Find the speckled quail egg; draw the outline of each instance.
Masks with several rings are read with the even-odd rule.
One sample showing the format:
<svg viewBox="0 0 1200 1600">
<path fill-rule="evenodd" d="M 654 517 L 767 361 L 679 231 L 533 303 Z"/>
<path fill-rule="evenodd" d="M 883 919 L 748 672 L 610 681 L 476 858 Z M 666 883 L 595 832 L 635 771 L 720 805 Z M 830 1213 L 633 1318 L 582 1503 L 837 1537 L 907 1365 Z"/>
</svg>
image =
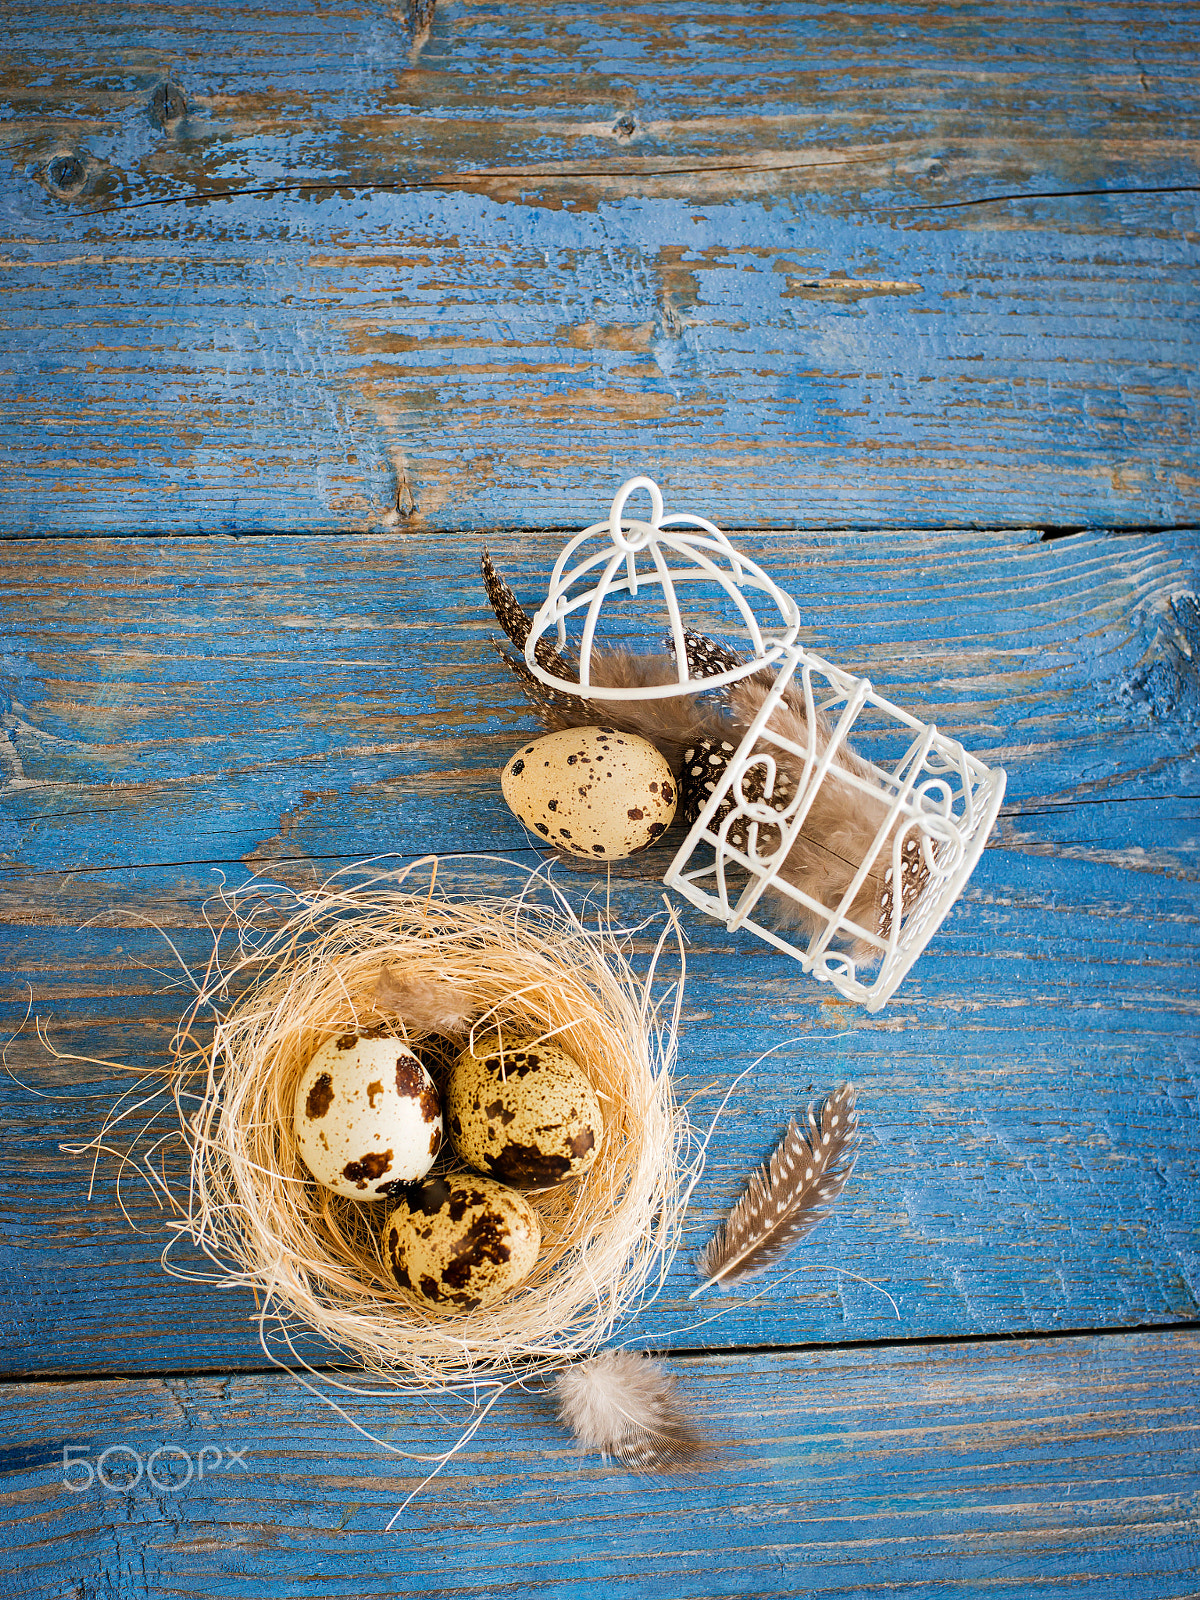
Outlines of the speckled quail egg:
<svg viewBox="0 0 1200 1600">
<path fill-rule="evenodd" d="M 310 1172 L 321 1184 L 353 1200 L 372 1201 L 387 1193 L 393 1185 L 422 1177 L 431 1167 L 442 1142 L 443 1125 L 439 1100 L 433 1081 L 411 1050 L 385 1028 L 336 1035 L 318 1049 L 298 1083 L 294 1106 L 294 1126 L 300 1152 Z"/>
<path fill-rule="evenodd" d="M 521 748 L 506 765 L 500 781 L 505 800 L 520 820 L 560 850 L 594 860 L 620 859 L 645 848 L 669 828 L 677 804 L 676 783 L 668 762 L 650 741 L 603 727 L 581 727 L 550 733 Z"/>
<path fill-rule="evenodd" d="M 400 1191 L 384 1225 L 388 1264 L 399 1287 L 427 1304 L 469 1310 L 497 1300 L 518 1286 L 534 1267 L 540 1246 L 540 1223 L 524 1197 L 498 1183 L 474 1173 L 454 1173 L 445 1177 L 427 1178 Z"/>
<path fill-rule="evenodd" d="M 446 1091 L 446 1124 L 454 1149 L 466 1164 L 522 1188 L 555 1185 L 586 1172 L 595 1160 L 603 1133 L 603 1119 L 597 1095 L 580 1065 L 553 1043 L 537 1043 L 535 1036 L 504 1033 L 480 1039 L 461 1053 L 451 1069 Z"/>
</svg>

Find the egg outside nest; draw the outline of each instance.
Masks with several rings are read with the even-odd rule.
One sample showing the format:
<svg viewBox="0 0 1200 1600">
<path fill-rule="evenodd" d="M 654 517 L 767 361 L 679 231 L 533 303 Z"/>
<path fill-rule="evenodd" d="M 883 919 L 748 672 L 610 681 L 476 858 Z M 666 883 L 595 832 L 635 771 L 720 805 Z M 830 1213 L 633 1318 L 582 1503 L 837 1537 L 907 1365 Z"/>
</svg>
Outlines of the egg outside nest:
<svg viewBox="0 0 1200 1600">
<path fill-rule="evenodd" d="M 595 861 L 623 859 L 651 846 L 670 826 L 677 807 L 677 785 L 670 766 L 655 746 L 645 739 L 609 728 L 588 726 L 562 730 L 537 738 L 515 754 L 501 773 L 502 796 L 516 816 L 551 845 L 565 853 Z"/>
</svg>

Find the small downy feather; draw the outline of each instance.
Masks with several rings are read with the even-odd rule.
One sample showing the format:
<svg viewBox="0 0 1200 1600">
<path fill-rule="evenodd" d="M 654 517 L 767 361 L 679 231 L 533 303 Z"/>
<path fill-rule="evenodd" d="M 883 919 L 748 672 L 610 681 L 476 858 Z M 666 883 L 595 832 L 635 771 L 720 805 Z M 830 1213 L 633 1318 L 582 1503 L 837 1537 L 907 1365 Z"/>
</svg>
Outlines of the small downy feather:
<svg viewBox="0 0 1200 1600">
<path fill-rule="evenodd" d="M 633 1470 L 648 1473 L 686 1468 L 710 1453 L 708 1443 L 697 1433 L 677 1399 L 673 1377 L 662 1363 L 628 1350 L 609 1350 L 580 1361 L 558 1373 L 554 1383 L 560 1421 L 572 1431 L 583 1448 L 599 1452 L 605 1461 L 614 1460 Z"/>
<path fill-rule="evenodd" d="M 468 1034 L 472 1020 L 480 1009 L 469 993 L 453 984 L 430 979 L 409 977 L 385 965 L 380 972 L 373 1001 L 379 1010 L 396 1014 L 407 1028 L 460 1040 Z"/>
<path fill-rule="evenodd" d="M 745 1192 L 704 1249 L 699 1264 L 702 1287 L 731 1284 L 774 1267 L 826 1215 L 843 1190 L 853 1170 L 857 1154 L 858 1125 L 854 1086 L 848 1083 L 825 1099 L 818 1118 L 810 1104 L 804 1124 L 795 1116 L 767 1162 L 750 1176 Z"/>
</svg>

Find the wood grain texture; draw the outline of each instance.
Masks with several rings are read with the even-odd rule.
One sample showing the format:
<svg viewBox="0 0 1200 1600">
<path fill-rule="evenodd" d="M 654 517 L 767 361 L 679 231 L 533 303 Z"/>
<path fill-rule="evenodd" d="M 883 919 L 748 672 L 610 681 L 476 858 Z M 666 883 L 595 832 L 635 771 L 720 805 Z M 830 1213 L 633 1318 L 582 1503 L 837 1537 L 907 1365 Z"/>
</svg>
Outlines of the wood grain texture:
<svg viewBox="0 0 1200 1600">
<path fill-rule="evenodd" d="M 13 66 L 5 85 L 9 114 L 4 143 L 14 164 L 77 205 L 129 205 L 262 185 L 433 183 L 556 204 L 653 183 L 655 193 L 859 191 L 882 175 L 896 183 L 900 197 L 942 202 L 977 196 L 981 179 L 1005 189 L 1170 181 L 1193 174 L 1199 119 L 1189 90 L 1200 56 L 1200 35 L 1189 9 L 1156 15 L 1137 5 L 862 5 L 835 12 L 815 3 L 697 5 L 677 0 L 651 7 L 566 4 L 549 11 L 535 0 L 441 0 L 421 38 L 404 6 L 336 0 L 321 7 L 157 4 L 150 39 L 142 6 L 88 3 L 35 6 L 16 0 L 5 11 Z M 79 187 L 45 164 L 70 149 L 88 169 Z"/>
<path fill-rule="evenodd" d="M 421 1473 L 367 1442 L 284 1376 L 7 1387 L 7 1529 L 0 1567 L 23 1600 L 144 1600 L 167 1592 L 184 1600 L 481 1595 L 576 1597 L 596 1593 L 678 1600 L 721 1595 L 868 1597 L 889 1589 L 923 1600 L 954 1596 L 1023 1600 L 1036 1594 L 1175 1600 L 1194 1595 L 1200 1533 L 1196 1418 L 1200 1389 L 1195 1335 L 1157 1335 L 1008 1344 L 672 1360 L 680 1389 L 717 1441 L 719 1458 L 700 1474 L 646 1482 L 574 1454 L 543 1396 L 510 1394 L 477 1436 L 414 1501 L 391 1534 L 384 1528 Z M 356 1403 L 355 1418 L 404 1450 L 446 1451 L 467 1421 L 462 1409 L 440 1419 L 428 1405 L 384 1399 Z M 104 1462 L 106 1480 L 76 1494 L 63 1487 L 63 1446 L 94 1469 L 104 1451 L 123 1444 Z M 155 1451 L 154 1480 L 122 1486 Z M 226 1458 L 244 1450 L 244 1469 Z M 67 1475 L 86 1485 L 84 1466 Z M 207 1476 L 194 1476 L 203 1450 Z"/>
<path fill-rule="evenodd" d="M 5 860 L 26 870 L 360 856 L 383 850 L 511 850 L 529 842 L 502 802 L 494 776 L 533 723 L 488 642 L 497 629 L 482 593 L 476 538 L 324 540 L 20 541 L 0 549 L 0 597 L 9 630 L 2 752 L 7 767 Z M 1200 622 L 1195 596 L 1200 539 L 1194 534 L 1040 540 L 1034 532 L 825 534 L 745 534 L 741 542 L 802 604 L 807 642 L 1009 771 L 1008 809 L 1197 794 Z M 525 601 L 540 604 L 561 536 L 497 536 L 488 541 Z M 648 645 L 666 629 L 646 613 Z"/>
<path fill-rule="evenodd" d="M 21 425 L 2 439 L 11 463 L 0 528 L 11 533 L 558 526 L 595 515 L 624 475 L 649 467 L 684 501 L 739 523 L 1166 524 L 1197 518 L 1195 329 L 1186 307 L 1196 263 L 1197 117 L 1188 86 L 1199 39 L 1190 10 L 1164 18 L 1136 5 L 829 8 L 808 4 L 611 8 L 443 3 L 420 43 L 399 6 L 333 3 L 317 14 L 292 2 L 273 7 L 156 7 L 151 39 L 140 7 L 12 8 L 17 64 L 6 81 L 9 173 L 0 192 L 1 353 Z"/>
<path fill-rule="evenodd" d="M 797 1038 L 736 1091 L 718 1135 L 670 1287 L 638 1328 L 677 1347 L 1121 1326 L 1196 1316 L 1200 1273 L 1191 1221 L 1197 1207 L 1197 882 L 1195 548 L 1180 537 L 1059 538 L 1004 534 L 750 536 L 749 549 L 804 600 L 815 645 L 1011 770 L 1010 805 L 964 899 L 888 1009 L 875 1018 L 839 1002 L 772 950 L 687 912 L 689 979 L 679 1087 L 704 1127 L 732 1078 L 771 1045 Z M 13 676 L 4 900 L 10 1027 L 22 1023 L 28 985 L 59 1049 L 146 1065 L 160 1058 L 184 1001 L 158 923 L 194 968 L 208 959 L 204 898 L 252 869 L 306 887 L 343 862 L 384 852 L 489 851 L 536 859 L 499 797 L 495 773 L 530 726 L 491 655 L 473 549 L 433 539 L 355 544 L 306 540 L 39 541 L 5 546 Z M 18 1078 L 67 1099 L 43 1102 L 6 1085 L 5 1122 L 13 1157 L 4 1192 L 3 1358 L 9 1373 L 122 1370 L 243 1367 L 261 1362 L 248 1299 L 165 1282 L 158 1264 L 160 1218 L 135 1180 L 124 1185 L 140 1238 L 120 1214 L 111 1166 L 87 1203 L 88 1164 L 56 1152 L 97 1123 L 122 1086 L 104 1068 L 54 1070 L 28 1028 L 8 1051 Z M 797 1106 L 845 1076 L 860 1084 L 867 1145 L 855 1184 L 786 1284 L 688 1306 L 695 1253 Z M 493 540 L 523 595 L 535 597 L 558 540 Z M 652 913 L 661 893 L 648 859 L 614 878 L 619 915 Z M 477 858 L 455 868 L 463 884 L 495 885 L 497 873 Z M 834 1260 L 882 1286 L 882 1290 L 809 1264 Z M 602 880 L 556 868 L 579 896 Z"/>
<path fill-rule="evenodd" d="M 0 1078 L 0 1372 L 6 1421 L 0 1594 L 58 1600 L 373 1595 L 877 1596 L 1200 1600 L 1197 1454 L 1200 751 L 1195 277 L 1200 197 L 1197 10 L 1124 3 L 821 6 L 806 0 L 608 7 L 591 0 L 274 0 L 272 5 L 9 0 L 0 85 L 0 845 L 0 1019 L 11 1077 Z M 469 891 L 495 888 L 538 858 L 500 802 L 495 772 L 530 725 L 491 653 L 476 564 L 481 531 L 525 598 L 538 598 L 562 533 L 602 515 L 621 478 L 651 469 L 672 507 L 714 514 L 803 601 L 811 643 L 1010 770 L 1009 805 L 964 898 L 884 1014 L 844 1005 L 774 952 L 692 915 L 678 1089 L 703 1130 L 733 1077 L 777 1045 L 729 1099 L 665 1290 L 619 1336 L 664 1352 L 721 1451 L 696 1477 L 641 1483 L 573 1454 L 542 1395 L 512 1394 L 389 1535 L 385 1524 L 424 1469 L 385 1453 L 265 1363 L 248 1294 L 175 1283 L 160 1270 L 161 1216 L 134 1171 L 63 1152 L 94 1134 L 133 1067 L 162 1061 L 187 982 L 211 951 L 205 904 L 221 881 L 260 871 L 297 888 L 374 853 L 466 852 L 443 875 Z M 689 1303 L 697 1251 L 794 1110 L 844 1077 L 859 1084 L 865 1149 L 849 1191 L 785 1277 Z M 449 1449 L 466 1416 L 392 1398 L 355 1401 L 355 1418 L 401 1447 Z M 160 1450 L 158 1483 L 64 1488 L 63 1446 L 88 1458 Z M 632 922 L 658 908 L 666 850 L 614 873 L 613 907 Z M 89 1059 L 54 1063 L 25 1019 L 29 994 L 57 1047 Z M 555 868 L 574 897 L 602 880 Z"/>
</svg>

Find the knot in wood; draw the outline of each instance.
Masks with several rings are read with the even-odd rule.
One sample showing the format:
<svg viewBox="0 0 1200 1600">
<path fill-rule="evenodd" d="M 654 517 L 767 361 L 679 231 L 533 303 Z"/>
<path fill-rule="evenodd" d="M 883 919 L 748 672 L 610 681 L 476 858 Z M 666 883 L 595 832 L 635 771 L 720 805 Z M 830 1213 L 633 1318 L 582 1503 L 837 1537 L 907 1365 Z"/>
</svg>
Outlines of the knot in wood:
<svg viewBox="0 0 1200 1600">
<path fill-rule="evenodd" d="M 158 85 L 153 92 L 149 106 L 151 120 L 160 128 L 165 128 L 183 118 L 187 110 L 187 103 L 183 91 L 173 83 L 163 82 Z"/>
<path fill-rule="evenodd" d="M 50 187 L 59 194 L 67 195 L 75 193 L 82 187 L 86 177 L 86 166 L 77 154 L 68 153 L 54 157 L 45 167 L 45 177 Z"/>
</svg>

